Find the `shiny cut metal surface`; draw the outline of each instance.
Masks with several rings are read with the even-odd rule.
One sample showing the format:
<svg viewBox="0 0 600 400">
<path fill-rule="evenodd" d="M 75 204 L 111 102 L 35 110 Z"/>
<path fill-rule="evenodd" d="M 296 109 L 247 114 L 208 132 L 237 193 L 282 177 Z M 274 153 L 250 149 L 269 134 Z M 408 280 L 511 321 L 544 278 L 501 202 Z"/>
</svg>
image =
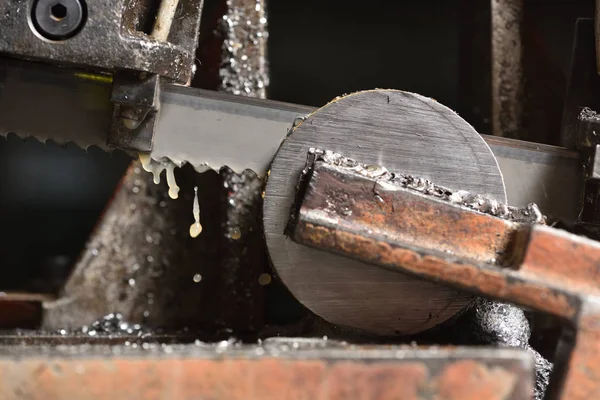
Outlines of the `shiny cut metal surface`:
<svg viewBox="0 0 600 400">
<path fill-rule="evenodd" d="M 472 192 L 485 194 L 498 201 L 505 202 L 506 198 L 502 176 L 494 155 L 480 135 L 454 112 L 431 99 L 411 93 L 391 90 L 374 90 L 354 94 L 337 99 L 307 117 L 283 143 L 273 161 L 265 192 L 264 215 L 265 234 L 270 255 L 277 272 L 290 291 L 307 307 L 330 322 L 380 334 L 391 335 L 416 333 L 444 321 L 462 309 L 472 299 L 458 291 L 375 268 L 367 268 L 361 263 L 307 248 L 292 242 L 284 234 L 299 179 L 306 162 L 306 155 L 311 147 L 321 147 L 340 153 L 366 164 L 383 165 L 390 169 L 424 177 L 448 187 L 461 187 Z M 398 302 L 389 302 L 389 297 L 395 297 Z"/>
</svg>

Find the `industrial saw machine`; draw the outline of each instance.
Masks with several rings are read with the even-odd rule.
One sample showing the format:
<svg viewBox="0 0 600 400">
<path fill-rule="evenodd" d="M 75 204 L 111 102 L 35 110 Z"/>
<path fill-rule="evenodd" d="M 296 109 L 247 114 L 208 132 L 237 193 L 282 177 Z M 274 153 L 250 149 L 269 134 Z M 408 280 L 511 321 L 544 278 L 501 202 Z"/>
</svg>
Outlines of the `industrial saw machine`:
<svg viewBox="0 0 600 400">
<path fill-rule="evenodd" d="M 600 54 L 597 11 L 593 2 L 495 1 L 404 2 L 367 5 L 333 1 L 323 7 L 262 0 L 13 0 L 0 3 L 0 167 L 5 178 L 0 179 L 0 263 L 4 277 L 0 287 L 0 399 L 515 399 L 600 399 Z M 413 68 L 418 59 L 456 57 L 460 102 L 445 95 Z M 325 78 L 324 69 L 345 55 L 346 39 L 333 34 L 361 17 L 360 38 L 353 41 L 352 61 Z M 540 43 L 544 17 L 552 20 L 547 36 L 566 43 L 567 67 L 563 74 L 545 46 Z M 456 39 L 437 34 L 438 52 L 422 54 L 433 29 L 450 29 Z M 394 56 L 385 42 L 392 32 L 400 50 Z M 321 92 L 331 101 L 316 101 Z"/>
</svg>

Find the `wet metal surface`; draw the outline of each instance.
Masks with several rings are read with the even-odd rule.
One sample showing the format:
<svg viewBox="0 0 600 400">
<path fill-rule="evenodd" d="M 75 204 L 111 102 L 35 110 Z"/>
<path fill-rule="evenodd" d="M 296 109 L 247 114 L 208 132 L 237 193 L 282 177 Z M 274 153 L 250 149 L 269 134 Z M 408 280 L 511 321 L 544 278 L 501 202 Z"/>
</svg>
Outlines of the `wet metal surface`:
<svg viewBox="0 0 600 400">
<path fill-rule="evenodd" d="M 201 328 L 208 331 L 233 329 L 240 333 L 251 333 L 261 329 L 263 324 L 264 288 L 258 280 L 267 268 L 266 250 L 260 227 L 260 214 L 262 179 L 247 168 L 262 170 L 251 165 L 238 165 L 234 162 L 217 165 L 205 158 L 195 167 L 204 172 L 209 164 L 219 171 L 198 175 L 190 168 L 178 170 L 177 177 L 182 180 L 182 198 L 175 202 L 167 198 L 164 185 L 154 186 L 149 175 L 139 171 L 139 163 L 134 163 L 94 234 L 64 291 L 62 300 L 50 306 L 45 321 L 45 327 L 72 327 L 89 322 L 90 318 L 108 313 L 122 312 L 125 320 L 132 322 L 125 332 L 140 324 L 153 328 Z M 235 85 L 242 85 L 246 96 L 265 97 L 268 82 L 266 66 L 266 15 L 263 0 L 229 1 L 227 14 L 223 17 L 227 34 L 223 50 L 225 76 L 220 89 L 233 91 Z M 177 103 L 193 110 L 202 122 L 177 114 L 178 106 L 171 107 L 163 95 L 162 118 L 170 116 L 180 123 L 193 122 L 185 127 L 168 127 L 168 138 L 160 135 L 155 141 L 155 156 L 168 148 L 167 157 L 181 156 L 177 164 L 194 159 L 184 156 L 201 128 L 216 134 L 213 138 L 200 138 L 203 147 L 214 145 L 229 147 L 236 145 L 223 139 L 222 134 L 230 131 L 232 126 L 240 123 L 250 130 L 263 120 L 236 102 L 230 109 L 233 113 L 211 121 L 206 114 L 218 110 L 222 93 L 205 92 L 210 105 L 199 107 L 186 101 Z M 193 239 L 186 234 L 191 221 L 191 188 L 196 185 L 200 200 L 203 230 L 199 238 Z M 285 133 L 289 111 L 302 108 L 291 106 L 281 111 L 277 109 L 269 110 L 264 115 Z M 276 130 L 268 124 L 260 128 L 259 134 Z M 223 150 L 214 148 L 210 151 L 217 157 Z M 249 141 L 262 142 L 258 138 L 247 134 Z M 188 134 L 180 137 L 176 134 L 186 128 Z M 221 129 L 215 129 L 214 122 L 224 124 Z M 191 2 L 181 0 L 179 9 Z M 254 104 L 252 99 L 244 99 L 247 104 Z"/>
<path fill-rule="evenodd" d="M 259 262 L 249 265 L 256 258 L 253 252 L 259 252 L 258 257 L 264 257 L 263 248 L 253 243 L 261 238 L 258 234 L 249 235 L 248 231 L 258 220 L 256 204 L 261 197 L 252 173 L 233 179 L 230 172 L 223 170 L 221 177 L 212 171 L 199 175 L 190 167 L 177 170 L 178 183 L 181 187 L 180 199 L 173 200 L 168 197 L 166 184 L 154 185 L 152 175 L 143 171 L 139 162 L 134 162 L 126 174 L 89 240 L 57 300 L 44 303 L 43 328 L 53 330 L 72 330 L 91 325 L 99 317 L 113 313 L 121 313 L 123 320 L 131 325 L 138 324 L 149 329 L 202 329 L 208 332 L 234 328 L 242 332 L 258 330 L 262 325 L 263 288 L 257 281 L 265 266 Z M 198 238 L 190 238 L 189 227 L 193 220 L 192 211 L 195 185 L 197 187 L 202 218 L 203 232 Z M 240 228 L 240 238 L 231 239 L 231 229 Z"/>
<path fill-rule="evenodd" d="M 191 193 L 186 190 L 177 201 L 168 198 L 166 185 L 155 185 L 152 181 L 152 175 L 143 171 L 139 162 L 134 162 L 129 168 L 91 235 L 60 295 L 59 299 L 53 302 L 46 302 L 43 325 L 44 329 L 76 329 L 110 313 L 121 313 L 126 321 L 151 327 L 182 328 L 184 324 L 197 325 L 202 317 L 196 310 L 205 309 L 201 305 L 207 281 L 210 287 L 213 277 L 208 276 L 208 268 L 214 260 L 208 255 L 200 267 L 194 258 L 202 251 L 203 243 L 189 238 L 188 228 L 190 223 L 192 204 Z M 207 215 L 203 222 L 207 231 L 211 231 L 219 224 Z M 205 274 L 205 283 L 195 284 L 192 277 L 197 273 Z M 189 187 L 188 177 L 180 180 L 180 184 Z"/>
<path fill-rule="evenodd" d="M 509 302 L 556 316 L 575 329 L 575 336 L 570 341 L 571 348 L 566 357 L 564 375 L 554 378 L 551 394 L 564 399 L 588 399 L 600 396 L 600 338 L 599 325 L 600 284 L 596 268 L 600 260 L 600 243 L 543 225 L 518 222 L 499 218 L 488 212 L 479 212 L 436 196 L 413 190 L 395 182 L 361 174 L 350 168 L 325 162 L 316 158 L 295 221 L 292 238 L 300 243 L 341 254 L 393 270 L 433 280 L 484 296 Z M 347 207 L 340 212 L 340 203 Z M 339 199 L 351 199 L 343 203 Z"/>
<path fill-rule="evenodd" d="M 213 344 L 198 343 L 186 345 L 150 345 L 143 347 L 95 345 L 65 346 L 0 346 L 0 393 L 3 399 L 56 399 L 75 398 L 83 400 L 96 400 L 100 398 L 125 399 L 151 399 L 174 398 L 182 400 L 204 398 L 228 400 L 237 399 L 306 399 L 310 398 L 334 400 L 383 399 L 419 399 L 442 398 L 446 400 L 529 400 L 532 386 L 532 366 L 530 357 L 524 352 L 511 349 L 491 349 L 445 348 L 419 349 L 397 346 L 361 347 L 315 339 L 278 338 L 255 345 L 241 345 L 226 341 Z"/>
</svg>

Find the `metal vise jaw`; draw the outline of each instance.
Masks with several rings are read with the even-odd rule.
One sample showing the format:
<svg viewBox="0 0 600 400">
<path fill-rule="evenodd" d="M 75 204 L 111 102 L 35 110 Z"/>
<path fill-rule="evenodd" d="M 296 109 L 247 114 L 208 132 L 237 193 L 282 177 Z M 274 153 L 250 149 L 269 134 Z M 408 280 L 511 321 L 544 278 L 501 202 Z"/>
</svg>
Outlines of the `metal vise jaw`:
<svg viewBox="0 0 600 400">
<path fill-rule="evenodd" d="M 422 179 L 390 173 L 380 166 L 366 166 L 329 152 L 313 153 L 303 178 L 288 233 L 296 242 L 343 255 L 388 269 L 447 284 L 479 295 L 512 303 L 554 315 L 566 322 L 568 350 L 558 355 L 562 360 L 557 360 L 559 375 L 555 372 L 549 390 L 550 397 L 573 400 L 600 398 L 600 243 L 537 223 L 544 221 L 536 207 L 518 209 L 505 206 L 465 192 L 454 192 Z"/>
<path fill-rule="evenodd" d="M 152 147 L 152 138 L 159 106 L 160 80 L 184 84 L 189 82 L 193 74 L 203 0 L 112 0 L 96 1 L 74 0 L 14 0 L 0 3 L 0 56 L 44 62 L 65 67 L 74 67 L 97 73 L 111 74 L 113 82 L 112 102 L 116 105 L 107 142 L 116 147 L 139 151 L 149 151 Z"/>
</svg>

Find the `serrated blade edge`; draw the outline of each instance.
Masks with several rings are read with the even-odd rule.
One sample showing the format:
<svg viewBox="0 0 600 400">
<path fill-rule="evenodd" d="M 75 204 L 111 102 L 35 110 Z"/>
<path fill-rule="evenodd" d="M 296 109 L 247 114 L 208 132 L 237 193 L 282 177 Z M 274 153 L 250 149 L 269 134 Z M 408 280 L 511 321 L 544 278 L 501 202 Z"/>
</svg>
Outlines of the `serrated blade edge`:
<svg viewBox="0 0 600 400">
<path fill-rule="evenodd" d="M 308 107 L 177 86 L 167 86 L 162 90 L 159 120 L 155 132 L 153 149 L 150 155 L 152 159 L 159 161 L 169 160 L 179 166 L 187 162 L 200 172 L 210 169 L 218 170 L 225 165 L 237 173 L 249 169 L 260 175 L 265 173 L 281 142 L 296 119 L 313 111 L 313 107 Z M 22 138 L 33 137 L 42 142 L 50 140 L 60 145 L 71 143 L 85 149 L 93 145 L 107 152 L 114 150 L 105 144 L 111 121 L 110 83 L 102 80 L 90 79 L 69 69 L 50 68 L 42 65 L 12 61 L 0 63 L 0 135 L 5 136 L 12 132 Z"/>
<path fill-rule="evenodd" d="M 89 146 L 96 146 L 105 151 L 112 151 L 106 144 L 106 137 L 110 123 L 111 107 L 109 100 L 111 86 L 96 81 L 80 79 L 70 70 L 55 69 L 51 70 L 35 64 L 30 64 L 11 62 L 0 65 L 0 135 L 5 136 L 12 133 L 24 139 L 32 137 L 42 142 L 50 140 L 60 145 L 73 143 L 86 150 Z"/>
<path fill-rule="evenodd" d="M 223 93 L 178 87 L 172 87 L 163 93 L 159 120 L 155 132 L 153 149 L 150 155 L 155 160 L 166 158 L 178 165 L 188 162 L 198 171 L 210 169 L 218 170 L 223 166 L 227 166 L 237 173 L 249 169 L 261 175 L 266 172 L 279 146 L 296 119 L 303 117 L 314 110 L 313 108 L 251 98 L 235 96 Z"/>
</svg>

